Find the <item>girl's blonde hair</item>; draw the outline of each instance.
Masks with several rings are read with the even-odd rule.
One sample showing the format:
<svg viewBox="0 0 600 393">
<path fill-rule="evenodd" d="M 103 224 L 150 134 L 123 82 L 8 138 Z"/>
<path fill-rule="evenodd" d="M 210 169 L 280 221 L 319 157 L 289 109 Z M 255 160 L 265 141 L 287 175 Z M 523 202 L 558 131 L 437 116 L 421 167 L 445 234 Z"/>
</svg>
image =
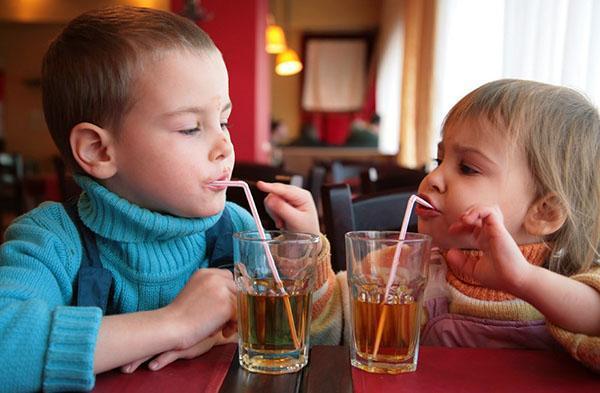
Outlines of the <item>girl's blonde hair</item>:
<svg viewBox="0 0 600 393">
<path fill-rule="evenodd" d="M 589 269 L 592 264 L 597 263 L 598 249 L 600 242 L 600 176 L 597 172 L 600 164 L 600 120 L 598 111 L 589 100 L 581 94 L 569 88 L 522 80 L 503 79 L 486 84 L 471 92 L 453 107 L 444 121 L 444 129 L 467 119 L 479 119 L 490 122 L 497 132 L 506 132 L 510 141 L 525 148 L 529 166 L 536 183 L 536 196 L 540 197 L 552 193 L 558 197 L 567 215 L 566 223 L 546 240 L 554 242 L 555 257 L 551 259 L 549 269 L 565 275 L 569 275 Z"/>
</svg>

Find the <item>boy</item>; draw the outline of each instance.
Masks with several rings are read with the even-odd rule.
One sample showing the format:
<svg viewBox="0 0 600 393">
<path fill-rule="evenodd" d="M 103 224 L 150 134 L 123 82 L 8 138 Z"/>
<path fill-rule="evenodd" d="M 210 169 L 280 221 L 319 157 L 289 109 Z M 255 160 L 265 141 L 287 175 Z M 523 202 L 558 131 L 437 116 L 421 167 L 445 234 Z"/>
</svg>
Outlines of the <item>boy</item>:
<svg viewBox="0 0 600 393">
<path fill-rule="evenodd" d="M 6 233 L 6 242 L 0 249 L 0 329 L 2 333 L 0 386 L 13 390 L 81 390 L 93 388 L 95 374 L 117 367 L 128 373 L 152 357 L 149 367 L 155 371 L 178 358 L 197 356 L 217 344 L 234 341 L 235 289 L 230 271 L 210 268 L 212 251 L 208 239 L 211 228 L 227 214 L 231 232 L 255 228 L 250 215 L 236 204 L 225 204 L 225 191 L 208 186 L 211 181 L 229 179 L 234 163 L 234 153 L 226 123 L 231 111 L 226 68 L 221 55 L 208 36 L 188 20 L 166 12 L 142 8 L 116 7 L 86 13 L 72 21 L 51 45 L 45 57 L 42 72 L 44 111 L 50 132 L 64 159 L 73 167 L 83 192 L 75 208 L 48 202 L 16 220 Z M 289 230 L 318 233 L 316 210 L 307 192 L 290 186 L 263 183 L 260 188 L 269 193 L 267 206 L 278 222 Z M 332 343 L 339 341 L 340 313 L 329 312 L 340 297 L 333 292 L 334 278 L 328 259 L 328 243 L 324 240 L 319 257 L 312 330 L 313 342 Z M 112 284 L 104 317 L 101 307 L 75 307 L 86 303 L 106 276 Z M 81 261 L 99 259 L 90 286 L 82 277 Z"/>
</svg>

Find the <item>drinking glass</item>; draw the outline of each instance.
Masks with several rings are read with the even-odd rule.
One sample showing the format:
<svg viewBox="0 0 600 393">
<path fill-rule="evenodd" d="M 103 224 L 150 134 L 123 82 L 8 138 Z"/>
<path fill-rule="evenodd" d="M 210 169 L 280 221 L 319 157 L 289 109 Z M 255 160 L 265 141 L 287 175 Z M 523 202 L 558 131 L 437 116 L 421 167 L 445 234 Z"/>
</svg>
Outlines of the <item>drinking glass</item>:
<svg viewBox="0 0 600 393">
<path fill-rule="evenodd" d="M 356 231 L 345 234 L 347 271 L 350 299 L 352 343 L 351 348 L 351 365 L 369 372 L 394 374 L 416 370 L 417 364 L 422 302 L 427 276 L 431 239 L 427 234 L 407 233 L 404 240 L 400 240 L 400 231 Z M 385 295 L 392 268 L 395 253 L 397 258 L 397 265 L 387 297 Z"/>
<path fill-rule="evenodd" d="M 295 372 L 303 368 L 308 363 L 309 336 L 312 300 L 317 249 L 319 237 L 311 234 L 285 231 L 265 231 L 266 239 L 262 239 L 257 230 L 234 233 L 234 276 L 237 289 L 237 312 L 239 336 L 239 361 L 241 366 L 248 371 L 268 374 L 281 374 Z M 267 248 L 271 254 L 280 279 L 279 284 L 268 263 Z"/>
</svg>

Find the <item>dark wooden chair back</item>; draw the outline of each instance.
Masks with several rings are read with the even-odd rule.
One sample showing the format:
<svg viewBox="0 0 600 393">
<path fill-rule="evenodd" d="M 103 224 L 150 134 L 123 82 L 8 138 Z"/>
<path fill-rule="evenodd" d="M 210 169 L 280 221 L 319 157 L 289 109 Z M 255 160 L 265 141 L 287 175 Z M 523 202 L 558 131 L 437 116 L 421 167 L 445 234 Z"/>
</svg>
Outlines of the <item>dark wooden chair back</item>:
<svg viewBox="0 0 600 393">
<path fill-rule="evenodd" d="M 423 179 L 428 174 L 423 170 L 413 169 L 397 166 L 373 166 L 361 173 L 361 189 L 362 193 L 372 193 L 395 189 L 407 189 L 412 188 L 416 190 Z"/>
<path fill-rule="evenodd" d="M 330 165 L 330 183 L 345 183 L 349 180 L 360 180 L 361 173 L 366 170 L 370 167 L 369 163 L 365 162 L 357 162 L 334 160 Z"/>
<path fill-rule="evenodd" d="M 257 163 L 243 162 L 236 162 L 232 174 L 232 178 L 249 181 L 255 181 L 280 182 L 293 185 L 300 187 L 304 187 L 304 180 L 303 176 L 286 171 L 280 167 Z"/>
<path fill-rule="evenodd" d="M 323 186 L 322 192 L 323 210 L 323 221 L 325 233 L 331 245 L 331 260 L 334 271 L 346 270 L 345 249 L 345 234 L 350 231 L 361 230 L 399 230 L 401 226 L 408 199 L 416 192 L 412 189 L 392 191 L 359 196 L 353 199 L 349 184 L 331 184 Z M 416 231 L 417 217 L 412 213 L 408 231 Z"/>
<path fill-rule="evenodd" d="M 323 164 L 316 163 L 311 167 L 308 178 L 305 184 L 305 188 L 310 191 L 318 211 L 320 218 L 322 215 L 321 190 L 326 181 L 327 169 Z"/>
<path fill-rule="evenodd" d="M 276 229 L 275 224 L 268 214 L 264 205 L 264 200 L 267 194 L 259 190 L 256 186 L 256 182 L 260 180 L 270 182 L 279 182 L 300 187 L 304 187 L 304 180 L 303 176 L 288 172 L 278 167 L 255 163 L 237 162 L 234 167 L 232 175 L 232 179 L 243 180 L 247 182 L 249 186 L 264 228 L 267 229 Z M 229 187 L 227 191 L 227 200 L 235 203 L 245 208 L 250 212 L 250 208 L 243 190 L 240 188 Z"/>
<path fill-rule="evenodd" d="M 0 213 L 10 213 L 15 215 L 19 215 L 25 212 L 24 173 L 24 166 L 21 154 L 13 154 L 4 152 L 0 152 Z"/>
</svg>

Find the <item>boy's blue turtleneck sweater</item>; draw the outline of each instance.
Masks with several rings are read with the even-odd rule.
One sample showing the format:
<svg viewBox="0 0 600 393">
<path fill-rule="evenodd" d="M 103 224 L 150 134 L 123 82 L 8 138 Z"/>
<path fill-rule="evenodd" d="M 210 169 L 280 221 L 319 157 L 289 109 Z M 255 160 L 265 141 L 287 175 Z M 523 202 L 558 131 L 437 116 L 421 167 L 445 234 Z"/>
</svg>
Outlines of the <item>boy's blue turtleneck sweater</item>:
<svg viewBox="0 0 600 393">
<path fill-rule="evenodd" d="M 97 335 L 102 316 L 99 308 L 71 306 L 74 285 L 82 256 L 80 235 L 60 203 L 45 203 L 15 221 L 5 233 L 6 241 L 0 249 L 0 391 L 30 391 L 43 389 L 48 391 L 89 390 L 94 386 L 93 361 Z M 205 231 L 217 222 L 220 215 L 197 219 L 181 218 L 153 212 L 130 203 L 88 177 L 76 177 L 83 191 L 77 207 L 82 220 L 95 234 L 102 265 L 113 273 L 114 282 L 113 306 L 121 313 L 156 309 L 170 303 L 184 286 L 195 270 L 207 266 L 205 243 Z M 235 231 L 255 228 L 252 218 L 247 211 L 234 204 L 227 203 Z"/>
</svg>

